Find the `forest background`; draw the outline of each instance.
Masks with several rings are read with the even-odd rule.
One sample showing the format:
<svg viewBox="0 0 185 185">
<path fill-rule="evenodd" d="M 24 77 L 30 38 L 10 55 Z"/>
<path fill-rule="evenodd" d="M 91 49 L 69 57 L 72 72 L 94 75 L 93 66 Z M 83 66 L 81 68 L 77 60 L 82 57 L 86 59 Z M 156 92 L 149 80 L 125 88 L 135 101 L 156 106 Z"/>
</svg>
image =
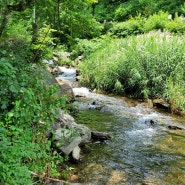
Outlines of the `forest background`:
<svg viewBox="0 0 185 185">
<path fill-rule="evenodd" d="M 72 60 L 81 71 L 82 78 L 80 82 L 92 88 L 96 88 L 105 92 L 117 94 L 145 100 L 148 99 L 161 98 L 170 104 L 170 111 L 175 112 L 181 112 L 185 110 L 185 41 L 184 37 L 185 29 L 185 4 L 184 0 L 178 0 L 174 1 L 168 0 L 58 0 L 0 0 L 0 149 L 0 184 L 16 185 L 20 184 L 44 184 L 43 178 L 36 179 L 32 176 L 33 172 L 42 176 L 46 171 L 46 166 L 51 169 L 50 176 L 54 178 L 66 178 L 68 171 L 59 172 L 59 165 L 67 159 L 57 154 L 52 156 L 51 147 L 51 141 L 47 139 L 46 134 L 51 122 L 55 121 L 55 117 L 50 110 L 57 112 L 58 108 L 66 108 L 67 98 L 57 96 L 57 86 L 47 86 L 49 80 L 39 69 L 44 68 L 43 59 L 51 60 L 54 52 L 70 52 L 70 56 L 59 61 L 59 65 L 70 65 Z M 82 61 L 79 65 L 77 60 L 78 56 L 84 56 Z"/>
</svg>

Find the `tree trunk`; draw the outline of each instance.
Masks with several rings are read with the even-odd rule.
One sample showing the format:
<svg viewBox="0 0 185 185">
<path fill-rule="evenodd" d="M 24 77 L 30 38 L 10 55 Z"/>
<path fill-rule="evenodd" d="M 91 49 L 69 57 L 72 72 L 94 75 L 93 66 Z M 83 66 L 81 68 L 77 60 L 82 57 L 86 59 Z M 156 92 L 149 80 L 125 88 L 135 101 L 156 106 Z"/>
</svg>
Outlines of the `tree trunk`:
<svg viewBox="0 0 185 185">
<path fill-rule="evenodd" d="M 6 7 L 3 13 L 2 14 L 2 20 L 0 24 L 0 37 L 1 37 L 4 30 L 8 21 L 8 19 L 9 11 L 7 7 Z"/>
<path fill-rule="evenodd" d="M 61 28 L 60 17 L 60 0 L 58 0 L 57 10 L 58 16 L 58 30 L 59 32 Z"/>
<path fill-rule="evenodd" d="M 93 18 L 95 14 L 95 9 L 96 5 L 94 2 L 92 5 L 92 14 Z"/>
<path fill-rule="evenodd" d="M 37 21 L 36 8 L 35 1 L 34 3 L 33 16 L 32 31 L 32 43 L 36 43 L 38 35 L 38 28 Z"/>
</svg>

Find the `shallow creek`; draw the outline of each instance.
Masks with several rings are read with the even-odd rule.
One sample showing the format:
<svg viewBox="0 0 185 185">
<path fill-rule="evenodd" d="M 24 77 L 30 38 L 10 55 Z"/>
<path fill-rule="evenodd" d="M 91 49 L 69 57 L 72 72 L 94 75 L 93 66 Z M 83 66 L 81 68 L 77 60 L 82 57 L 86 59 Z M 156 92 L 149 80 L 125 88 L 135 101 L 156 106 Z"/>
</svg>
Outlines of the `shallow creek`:
<svg viewBox="0 0 185 185">
<path fill-rule="evenodd" d="M 87 145 L 82 153 L 82 161 L 78 164 L 74 166 L 76 170 L 73 176 L 73 181 L 75 182 L 90 183 L 94 185 L 185 185 L 185 130 L 170 130 L 166 127 L 169 125 L 176 126 L 185 129 L 185 119 L 165 113 L 156 110 L 136 101 L 120 97 L 112 97 L 89 92 L 89 90 L 85 88 L 73 88 L 74 94 L 81 96 L 85 96 L 85 98 L 77 98 L 74 104 L 80 111 L 75 119 L 77 123 L 85 124 L 93 130 L 93 129 L 104 132 L 108 132 L 112 137 L 112 139 L 105 142 L 98 142 Z M 61 67 L 61 74 L 58 78 L 66 81 L 74 87 L 76 83 L 76 69 L 68 69 Z M 157 124 L 145 124 L 153 120 Z M 97 108 L 100 110 L 95 110 Z"/>
<path fill-rule="evenodd" d="M 109 133 L 112 137 L 112 139 L 105 142 L 96 142 L 85 147 L 82 160 L 79 164 L 75 165 L 77 169 L 74 176 L 76 177 L 76 182 L 87 182 L 96 185 L 185 185 L 185 130 L 170 130 L 166 127 L 171 124 L 185 129 L 185 120 L 182 118 L 173 116 L 169 114 L 163 113 L 151 108 L 148 108 L 147 105 L 135 101 L 120 97 L 113 97 L 92 93 L 87 90 L 82 88 L 81 89 L 74 88 L 74 92 L 81 91 L 85 94 L 86 98 L 78 98 L 74 105 L 80 110 L 76 118 L 75 117 L 77 123 L 85 124 L 92 129 Z M 153 125 L 147 123 L 147 120 L 153 120 L 157 123 Z M 96 105 L 100 107 L 98 111 L 94 109 Z M 88 111 L 86 105 L 90 105 Z"/>
</svg>

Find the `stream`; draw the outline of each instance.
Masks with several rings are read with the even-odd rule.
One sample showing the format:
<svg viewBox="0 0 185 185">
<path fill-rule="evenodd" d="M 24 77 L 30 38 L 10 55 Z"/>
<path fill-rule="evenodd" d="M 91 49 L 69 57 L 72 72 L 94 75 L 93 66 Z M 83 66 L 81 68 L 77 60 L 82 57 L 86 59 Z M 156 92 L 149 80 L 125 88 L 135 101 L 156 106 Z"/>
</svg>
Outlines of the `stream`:
<svg viewBox="0 0 185 185">
<path fill-rule="evenodd" d="M 92 129 L 100 131 L 107 132 L 112 136 L 111 140 L 104 142 L 98 142 L 88 145 L 81 163 L 77 165 L 77 170 L 78 182 L 89 182 L 96 185 L 169 185 L 181 185 L 185 184 L 185 130 L 170 130 L 166 127 L 169 125 L 174 125 L 185 129 L 185 122 L 183 118 L 173 116 L 169 114 L 160 112 L 154 109 L 150 108 L 145 104 L 140 103 L 136 101 L 120 97 L 111 97 L 99 94 L 92 93 L 84 88 L 75 88 L 74 92 L 78 94 L 81 90 L 81 93 L 85 93 L 86 98 L 77 98 L 75 105 L 80 111 L 76 117 L 76 122 L 79 123 L 84 124 Z M 96 110 L 96 105 L 101 107 L 101 110 Z M 154 120 L 155 124 L 150 124 L 150 120 Z M 88 109 L 86 109 L 86 105 L 90 105 Z"/>
<path fill-rule="evenodd" d="M 75 170 L 73 177 L 73 182 L 86 183 L 90 183 L 94 185 L 185 185 L 185 121 L 182 117 L 174 116 L 164 112 L 160 112 L 154 108 L 150 108 L 146 103 L 142 103 L 122 97 L 113 97 L 89 92 L 89 90 L 85 88 L 73 88 L 75 94 L 85 97 L 78 97 L 74 103 L 74 105 L 79 111 L 75 118 L 76 122 L 87 126 L 92 129 L 109 133 L 113 139 L 102 142 L 89 143 L 84 148 L 82 154 L 82 161 L 74 166 Z M 171 130 L 167 127 L 171 125 L 183 128 L 183 130 Z M 150 124 L 152 120 L 152 121 L 156 124 Z"/>
</svg>

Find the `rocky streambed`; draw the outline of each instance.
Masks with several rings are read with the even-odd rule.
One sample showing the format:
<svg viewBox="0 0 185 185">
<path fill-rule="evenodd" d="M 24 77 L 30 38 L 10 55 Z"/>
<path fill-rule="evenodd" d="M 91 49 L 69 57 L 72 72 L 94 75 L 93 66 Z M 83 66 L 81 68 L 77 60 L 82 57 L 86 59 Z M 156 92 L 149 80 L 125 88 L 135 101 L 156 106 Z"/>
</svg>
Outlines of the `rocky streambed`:
<svg viewBox="0 0 185 185">
<path fill-rule="evenodd" d="M 81 146 L 83 146 L 87 143 L 89 143 L 95 140 L 105 140 L 110 139 L 110 135 L 104 132 L 101 132 L 89 129 L 87 126 L 81 124 L 77 124 L 72 116 L 71 116 L 64 110 L 59 110 L 59 114 L 57 116 L 57 120 L 56 122 L 51 124 L 51 129 L 48 133 L 48 137 L 53 138 L 53 147 L 60 153 L 64 155 L 70 155 L 73 161 L 77 161 L 76 162 L 80 160 L 80 156 Z M 78 96 L 82 96 L 77 92 L 72 89 L 77 86 L 76 77 L 76 69 L 71 68 L 69 69 L 65 67 L 59 67 L 61 66 L 57 67 L 57 73 L 55 68 L 55 72 L 59 75 L 56 78 L 52 77 L 51 83 L 58 83 L 60 90 L 59 96 L 64 95 L 68 96 L 68 100 L 69 99 L 74 101 L 75 97 Z M 82 87 L 82 92 L 84 92 Z"/>
<path fill-rule="evenodd" d="M 114 184 L 121 185 L 181 185 L 185 184 L 185 131 L 185 120 L 181 117 L 173 116 L 167 113 L 159 111 L 153 108 L 151 102 L 147 103 L 143 103 L 122 97 L 112 97 L 94 93 L 85 88 L 79 88 L 70 84 L 69 86 L 72 88 L 71 94 L 75 99 L 74 105 L 79 111 L 75 119 L 63 111 L 60 112 L 57 123 L 53 124 L 52 131 L 56 137 L 54 144 L 62 153 L 69 154 L 76 160 L 82 161 L 75 165 L 75 170 L 71 180 L 74 183 L 81 183 L 99 185 L 110 185 Z M 60 75 L 60 79 L 56 79 L 62 84 L 66 84 Z M 62 140 L 64 138 L 73 138 L 66 141 Z M 64 70 L 61 74 L 66 77 Z M 72 84 L 76 84 L 75 78 Z M 92 139 L 97 141 L 92 143 Z M 104 141 L 99 143 L 99 140 Z"/>
<path fill-rule="evenodd" d="M 112 97 L 90 92 L 86 92 L 86 98 L 77 98 L 74 104 L 80 111 L 75 119 L 79 124 L 84 124 L 90 128 L 105 132 L 106 132 L 112 136 L 111 140 L 104 141 L 103 143 L 95 143 L 89 144 L 90 152 L 84 156 L 82 163 L 78 164 L 78 168 L 75 173 L 76 177 L 75 183 L 76 182 L 90 183 L 98 185 L 111 185 L 113 184 L 120 185 L 184 185 L 185 183 L 185 132 L 185 122 L 184 118 L 172 115 L 155 109 L 150 106 L 150 104 L 142 103 L 134 100 L 130 100 L 122 97 Z"/>
</svg>

